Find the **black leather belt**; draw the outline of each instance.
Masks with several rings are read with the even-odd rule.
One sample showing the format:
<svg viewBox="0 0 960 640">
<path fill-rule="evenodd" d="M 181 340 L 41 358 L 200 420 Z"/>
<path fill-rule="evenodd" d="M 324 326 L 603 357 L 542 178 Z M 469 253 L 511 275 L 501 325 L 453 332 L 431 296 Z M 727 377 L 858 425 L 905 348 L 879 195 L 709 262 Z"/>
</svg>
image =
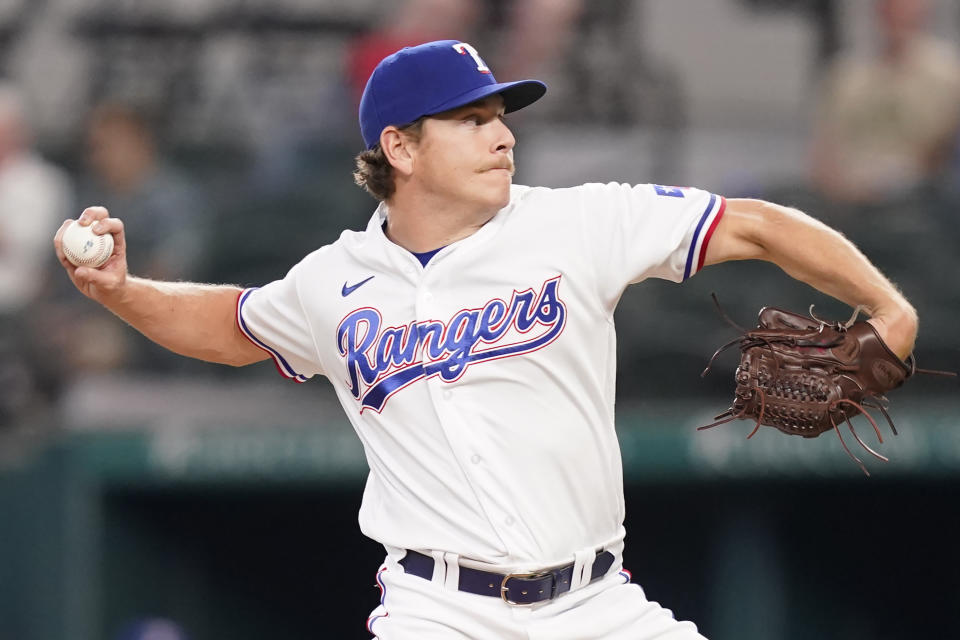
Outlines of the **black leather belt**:
<svg viewBox="0 0 960 640">
<path fill-rule="evenodd" d="M 574 563 L 557 568 L 530 573 L 499 574 L 461 566 L 459 568 L 459 590 L 479 595 L 499 597 L 509 604 L 520 605 L 530 605 L 552 599 L 561 594 L 570 590 Z M 404 568 L 405 572 L 428 580 L 432 579 L 434 567 L 434 558 L 409 549 L 399 562 Z M 592 567 L 590 583 L 603 577 L 613 564 L 615 557 L 610 551 L 604 551 L 597 554 Z"/>
</svg>

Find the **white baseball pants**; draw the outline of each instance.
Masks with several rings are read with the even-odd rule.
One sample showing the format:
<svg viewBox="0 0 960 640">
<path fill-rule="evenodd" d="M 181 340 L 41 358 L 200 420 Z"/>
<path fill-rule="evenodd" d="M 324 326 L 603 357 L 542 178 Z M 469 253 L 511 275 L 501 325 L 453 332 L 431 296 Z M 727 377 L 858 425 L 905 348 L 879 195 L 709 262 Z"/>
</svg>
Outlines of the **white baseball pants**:
<svg viewBox="0 0 960 640">
<path fill-rule="evenodd" d="M 381 603 L 368 618 L 367 627 L 377 640 L 691 640 L 705 640 L 693 623 L 674 619 L 671 611 L 647 599 L 641 587 L 630 582 L 629 573 L 611 571 L 602 579 L 547 602 L 528 607 L 514 606 L 492 597 L 461 592 L 436 579 L 432 581 L 404 573 L 402 566 L 389 556 L 376 575 L 381 594 Z"/>
</svg>

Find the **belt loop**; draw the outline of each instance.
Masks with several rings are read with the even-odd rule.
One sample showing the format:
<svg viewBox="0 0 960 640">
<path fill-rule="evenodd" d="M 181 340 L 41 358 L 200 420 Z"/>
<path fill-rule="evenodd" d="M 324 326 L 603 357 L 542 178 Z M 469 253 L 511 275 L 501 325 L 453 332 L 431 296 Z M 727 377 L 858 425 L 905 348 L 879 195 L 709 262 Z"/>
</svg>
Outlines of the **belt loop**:
<svg viewBox="0 0 960 640">
<path fill-rule="evenodd" d="M 571 581 L 571 591 L 574 591 L 590 583 L 593 564 L 597 554 L 595 549 L 591 548 L 578 551 L 575 555 L 575 559 Z"/>
<path fill-rule="evenodd" d="M 459 555 L 451 552 L 443 553 L 443 560 L 445 564 L 445 574 L 444 587 L 449 590 L 455 591 L 459 590 L 459 575 L 460 571 L 459 560 Z"/>
<path fill-rule="evenodd" d="M 446 579 L 447 565 L 444 559 L 445 552 L 434 550 L 430 552 L 430 554 L 434 561 L 433 568 L 433 573 L 431 579 L 432 582 L 442 585 L 444 585 Z"/>
</svg>

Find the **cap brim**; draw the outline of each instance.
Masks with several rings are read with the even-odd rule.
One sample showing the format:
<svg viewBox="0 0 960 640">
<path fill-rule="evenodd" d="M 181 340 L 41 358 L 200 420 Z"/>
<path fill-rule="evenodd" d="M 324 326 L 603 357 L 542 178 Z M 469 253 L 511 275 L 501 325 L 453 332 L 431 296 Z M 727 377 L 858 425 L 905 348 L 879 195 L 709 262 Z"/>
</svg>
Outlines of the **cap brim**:
<svg viewBox="0 0 960 640">
<path fill-rule="evenodd" d="M 540 99 L 546 92 L 547 88 L 544 83 L 536 80 L 523 80 L 512 82 L 489 84 L 466 93 L 433 108 L 426 115 L 433 115 L 472 103 L 492 95 L 502 95 L 504 102 L 505 112 L 510 113 L 525 107 Z"/>
</svg>

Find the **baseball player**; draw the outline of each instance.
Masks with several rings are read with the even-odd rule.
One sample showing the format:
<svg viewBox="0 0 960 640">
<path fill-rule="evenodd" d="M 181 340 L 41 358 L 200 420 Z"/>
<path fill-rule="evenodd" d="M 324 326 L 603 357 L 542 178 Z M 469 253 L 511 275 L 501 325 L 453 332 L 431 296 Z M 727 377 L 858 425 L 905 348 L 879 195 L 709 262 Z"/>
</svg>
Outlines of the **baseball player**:
<svg viewBox="0 0 960 640">
<path fill-rule="evenodd" d="M 763 258 L 826 293 L 869 310 L 880 335 L 902 358 L 911 351 L 917 324 L 915 311 L 886 279 L 842 236 L 798 211 L 755 200 L 731 200 L 697 189 L 654 185 L 596 184 L 554 190 L 512 184 L 514 139 L 505 117 L 541 98 L 547 87 L 535 80 L 499 83 L 474 47 L 451 39 L 404 49 L 384 59 L 370 76 L 360 107 L 360 126 L 366 148 L 358 157 L 357 180 L 381 202 L 363 232 L 350 231 L 304 258 L 282 279 L 254 289 L 145 280 L 127 274 L 123 223 L 100 207 L 87 208 L 79 220 L 115 237 L 115 255 L 100 270 L 70 266 L 55 239 L 58 256 L 77 287 L 159 344 L 186 356 L 238 366 L 272 358 L 282 375 L 299 382 L 321 374 L 329 379 L 364 446 L 370 469 L 359 517 L 361 530 L 384 545 L 387 555 L 376 576 L 383 595 L 367 623 L 370 633 L 385 640 L 463 639 L 702 639 L 695 626 L 648 599 L 621 564 L 625 531 L 621 459 L 614 427 L 615 334 L 612 314 L 626 286 L 652 276 L 682 282 L 710 263 Z"/>
</svg>

